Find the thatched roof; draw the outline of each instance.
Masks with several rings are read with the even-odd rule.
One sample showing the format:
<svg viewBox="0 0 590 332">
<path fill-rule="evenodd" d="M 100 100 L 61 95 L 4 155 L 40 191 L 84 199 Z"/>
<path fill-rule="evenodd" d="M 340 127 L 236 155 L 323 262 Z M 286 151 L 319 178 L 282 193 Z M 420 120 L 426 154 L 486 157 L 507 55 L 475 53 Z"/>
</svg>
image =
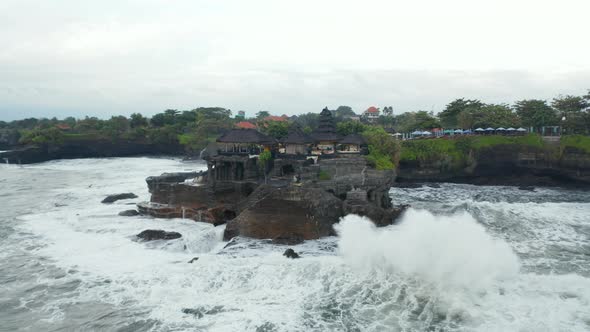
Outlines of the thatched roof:
<svg viewBox="0 0 590 332">
<path fill-rule="evenodd" d="M 337 141 L 341 138 L 336 132 L 336 128 L 334 120 L 331 112 L 326 108 L 320 113 L 319 123 L 319 127 L 312 132 L 311 136 L 316 142 L 325 141 Z"/>
<path fill-rule="evenodd" d="M 345 136 L 343 139 L 339 141 L 340 144 L 344 144 L 361 145 L 365 145 L 366 143 L 366 141 L 363 136 L 356 134 L 352 134 Z"/>
<path fill-rule="evenodd" d="M 254 129 L 232 129 L 221 136 L 215 141 L 222 143 L 241 143 L 264 144 L 271 144 L 276 143 L 275 139 L 264 134 Z"/>
<path fill-rule="evenodd" d="M 315 132 L 311 134 L 311 137 L 317 142 L 321 142 L 332 141 L 336 142 L 340 140 L 341 136 L 335 133 L 331 133 L 329 132 L 325 133 L 319 132 Z"/>
<path fill-rule="evenodd" d="M 284 138 L 282 140 L 283 143 L 290 144 L 310 144 L 314 142 L 313 137 L 312 139 L 309 135 L 305 134 L 299 125 L 295 123 L 289 128 L 288 135 Z"/>
</svg>

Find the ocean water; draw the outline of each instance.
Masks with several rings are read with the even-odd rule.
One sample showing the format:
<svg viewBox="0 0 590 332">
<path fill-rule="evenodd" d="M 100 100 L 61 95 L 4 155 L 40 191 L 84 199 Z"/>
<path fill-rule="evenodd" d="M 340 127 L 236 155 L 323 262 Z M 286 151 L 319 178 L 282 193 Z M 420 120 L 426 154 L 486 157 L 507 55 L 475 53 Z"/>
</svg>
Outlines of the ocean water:
<svg viewBox="0 0 590 332">
<path fill-rule="evenodd" d="M 442 183 L 439 188 L 391 189 L 394 204 L 412 204 L 399 225 L 376 229 L 368 220 L 357 216 L 346 216 L 336 227 L 338 236 L 304 243 L 293 247 L 303 258 L 294 261 L 281 256 L 286 247 L 273 245 L 264 240 L 240 239 L 227 243 L 222 241 L 223 228 L 181 219 L 165 220 L 143 217 L 120 217 L 116 213 L 133 207 L 134 203 L 149 199 L 144 177 L 164 172 L 205 169 L 203 163 L 153 158 L 118 158 L 55 161 L 29 166 L 0 165 L 0 331 L 590 331 L 590 192 L 541 188 L 531 192 L 509 187 L 482 187 Z M 138 242 L 134 235 L 147 228 L 181 232 L 181 239 L 146 243 Z M 134 192 L 140 197 L 108 205 L 99 203 L 107 194 Z M 195 256 L 200 259 L 192 264 L 186 263 Z"/>
</svg>

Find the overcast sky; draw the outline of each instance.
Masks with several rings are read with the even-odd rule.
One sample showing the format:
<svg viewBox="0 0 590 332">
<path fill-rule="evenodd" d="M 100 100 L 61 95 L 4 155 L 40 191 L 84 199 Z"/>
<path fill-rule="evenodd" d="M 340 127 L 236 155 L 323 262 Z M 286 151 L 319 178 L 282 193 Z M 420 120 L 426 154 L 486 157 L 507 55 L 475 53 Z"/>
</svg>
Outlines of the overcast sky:
<svg viewBox="0 0 590 332">
<path fill-rule="evenodd" d="M 0 119 L 8 120 L 34 116 L 58 117 L 87 115 L 104 117 L 135 112 L 151 115 L 168 108 L 183 110 L 203 106 L 221 106 L 235 110 L 246 110 L 248 115 L 264 109 L 276 114 L 296 114 L 347 105 L 360 112 L 370 106 L 393 106 L 395 113 L 414 110 L 440 111 L 449 101 L 459 97 L 478 98 L 486 102 L 511 102 L 524 98 L 549 99 L 559 94 L 584 94 L 590 87 L 590 0 L 458 0 L 370 1 L 316 0 L 312 1 L 246 0 L 229 1 L 111 0 L 82 1 L 78 0 L 0 0 Z"/>
</svg>

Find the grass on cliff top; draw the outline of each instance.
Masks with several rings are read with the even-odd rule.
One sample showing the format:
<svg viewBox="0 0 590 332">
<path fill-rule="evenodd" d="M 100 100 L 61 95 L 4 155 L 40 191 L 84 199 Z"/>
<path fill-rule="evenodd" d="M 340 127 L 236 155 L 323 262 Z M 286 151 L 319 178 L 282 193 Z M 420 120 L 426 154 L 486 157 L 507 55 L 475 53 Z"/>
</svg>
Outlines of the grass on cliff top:
<svg viewBox="0 0 590 332">
<path fill-rule="evenodd" d="M 430 139 L 409 140 L 403 142 L 401 151 L 400 160 L 404 161 L 427 160 L 435 158 L 445 158 L 449 157 L 458 162 L 467 158 L 469 151 L 492 147 L 502 145 L 515 145 L 539 147 L 543 147 L 543 140 L 539 135 L 532 134 L 523 136 L 513 136 L 487 135 L 462 137 L 451 139 L 442 138 Z"/>
<path fill-rule="evenodd" d="M 499 145 L 518 145 L 538 147 L 540 148 L 543 147 L 543 141 L 541 135 L 531 134 L 521 136 L 506 136 L 494 135 L 484 136 L 486 135 L 478 136 L 474 136 L 470 137 L 471 141 L 470 146 L 474 149 L 479 149 Z"/>
<path fill-rule="evenodd" d="M 437 158 L 449 155 L 453 157 L 461 158 L 461 153 L 457 145 L 457 140 L 447 139 L 427 139 L 423 140 L 413 140 L 403 141 L 401 151 L 400 160 L 405 161 L 425 160 L 433 157 Z"/>
<path fill-rule="evenodd" d="M 567 147 L 572 147 L 577 148 L 584 151 L 588 153 L 590 153 L 590 136 L 576 135 L 568 135 L 566 136 L 562 136 L 560 139 L 560 144 L 562 148 Z"/>
</svg>

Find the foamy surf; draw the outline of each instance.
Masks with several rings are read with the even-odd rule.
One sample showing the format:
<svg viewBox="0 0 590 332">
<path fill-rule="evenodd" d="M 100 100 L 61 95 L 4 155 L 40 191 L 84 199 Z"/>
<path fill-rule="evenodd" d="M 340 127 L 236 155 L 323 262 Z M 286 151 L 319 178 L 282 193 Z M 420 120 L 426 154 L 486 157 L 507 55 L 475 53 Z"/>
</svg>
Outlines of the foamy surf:
<svg viewBox="0 0 590 332">
<path fill-rule="evenodd" d="M 359 216 L 346 216 L 338 227 L 339 237 L 306 242 L 294 247 L 304 258 L 290 261 L 281 256 L 285 248 L 262 240 L 238 239 L 229 246 L 221 240 L 222 228 L 186 220 L 164 220 L 141 217 L 121 217 L 116 215 L 131 203 L 150 198 L 144 180 L 147 176 L 165 172 L 202 169 L 205 165 L 155 158 L 119 158 L 59 161 L 18 168 L 2 168 L 0 194 L 6 203 L 0 213 L 1 250 L 0 301 L 0 327 L 6 329 L 54 330 L 215 331 L 313 331 L 340 330 L 385 331 L 587 331 L 590 326 L 590 289 L 588 249 L 590 194 L 549 190 L 521 193 L 515 189 L 455 185 L 397 192 L 393 189 L 394 203 L 409 203 L 420 209 L 409 209 L 400 225 L 377 229 Z M 134 235 L 147 228 L 181 232 L 183 238 L 149 243 L 136 242 Z M 106 194 L 132 191 L 140 198 L 108 205 L 99 203 Z M 200 257 L 194 264 L 187 263 L 192 257 Z"/>
</svg>

